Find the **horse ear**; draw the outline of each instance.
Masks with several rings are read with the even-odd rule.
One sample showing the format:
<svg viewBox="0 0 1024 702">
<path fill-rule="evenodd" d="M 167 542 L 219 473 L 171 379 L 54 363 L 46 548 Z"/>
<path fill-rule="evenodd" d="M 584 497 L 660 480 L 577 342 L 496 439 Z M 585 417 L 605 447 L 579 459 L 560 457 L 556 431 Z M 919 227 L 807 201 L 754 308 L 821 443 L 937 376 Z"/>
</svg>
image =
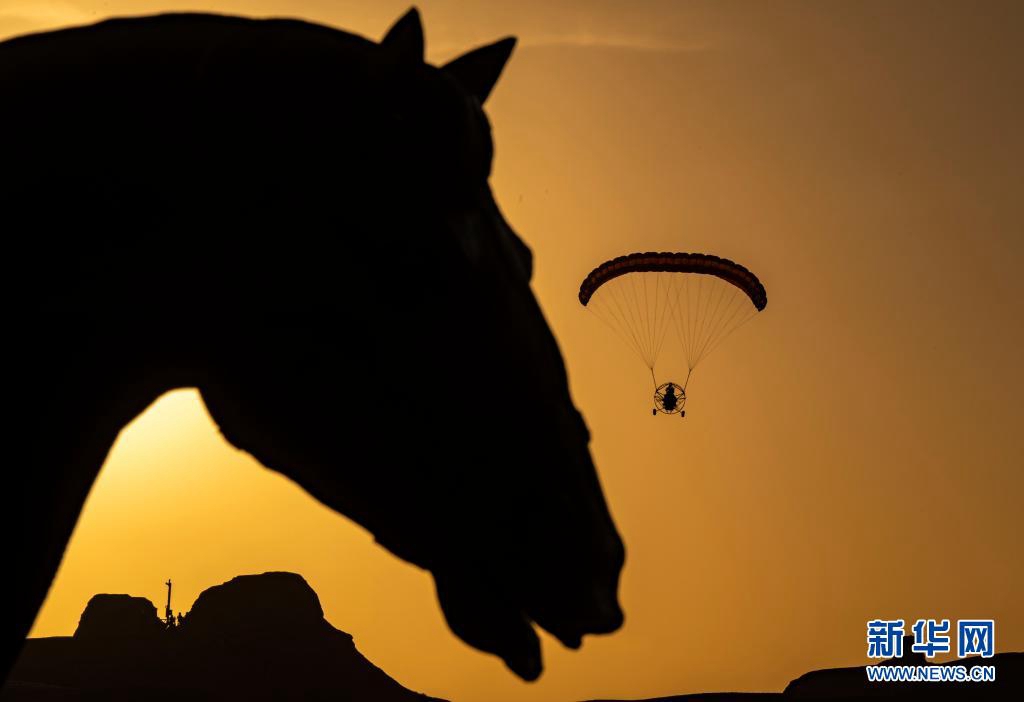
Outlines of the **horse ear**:
<svg viewBox="0 0 1024 702">
<path fill-rule="evenodd" d="M 516 42 L 515 37 L 508 37 L 495 43 L 475 49 L 453 60 L 442 68 L 451 75 L 469 92 L 477 97 L 481 104 L 487 99 L 511 54 Z"/>
<path fill-rule="evenodd" d="M 409 65 L 424 62 L 424 41 L 422 25 L 418 10 L 413 6 L 390 28 L 381 42 L 381 45 L 391 56 L 398 65 Z"/>
</svg>

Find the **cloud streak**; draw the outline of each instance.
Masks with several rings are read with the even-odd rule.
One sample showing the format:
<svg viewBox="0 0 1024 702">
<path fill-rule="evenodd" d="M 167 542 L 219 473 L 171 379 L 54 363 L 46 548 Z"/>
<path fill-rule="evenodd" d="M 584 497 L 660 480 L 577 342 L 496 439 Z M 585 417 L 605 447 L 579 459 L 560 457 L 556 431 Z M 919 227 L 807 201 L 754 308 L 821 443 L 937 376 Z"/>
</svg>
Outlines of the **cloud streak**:
<svg viewBox="0 0 1024 702">
<path fill-rule="evenodd" d="M 603 33 L 573 32 L 556 34 L 538 34 L 528 33 L 518 36 L 518 48 L 556 48 L 613 50 L 652 53 L 674 54 L 704 52 L 713 49 L 713 43 L 709 41 L 692 40 L 688 41 L 670 41 L 652 37 L 607 34 Z M 462 52 L 471 47 L 489 43 L 495 40 L 495 35 L 484 38 L 453 43 L 445 42 L 439 45 L 428 46 L 431 56 L 445 56 Z"/>
<path fill-rule="evenodd" d="M 652 37 L 602 34 L 585 32 L 576 33 L 524 36 L 520 44 L 525 47 L 556 47 L 616 49 L 634 51 L 673 53 L 704 51 L 711 48 L 710 42 L 702 41 L 692 41 L 686 42 L 668 41 Z"/>
</svg>

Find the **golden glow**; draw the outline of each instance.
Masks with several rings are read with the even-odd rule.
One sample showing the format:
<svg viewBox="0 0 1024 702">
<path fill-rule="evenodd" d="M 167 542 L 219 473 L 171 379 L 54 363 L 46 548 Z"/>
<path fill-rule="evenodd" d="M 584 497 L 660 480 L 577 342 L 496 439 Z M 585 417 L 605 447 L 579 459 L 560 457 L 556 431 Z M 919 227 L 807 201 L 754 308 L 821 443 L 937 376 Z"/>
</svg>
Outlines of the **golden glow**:
<svg viewBox="0 0 1024 702">
<path fill-rule="evenodd" d="M 603 484 L 629 550 L 622 591 L 627 620 L 623 631 L 568 653 L 545 639 L 547 672 L 537 685 L 518 683 L 500 663 L 459 643 L 443 624 L 428 575 L 389 556 L 365 533 L 224 443 L 193 391 L 170 393 L 124 432 L 99 477 L 33 636 L 68 634 L 93 592 L 125 592 L 161 601 L 166 577 L 174 577 L 176 606 L 187 606 L 199 591 L 237 574 L 279 569 L 301 572 L 320 595 L 328 616 L 374 663 L 413 689 L 462 702 L 643 697 L 713 690 L 779 690 L 793 677 L 816 667 L 863 663 L 865 620 L 875 617 L 995 617 L 1000 650 L 1024 649 L 1024 571 L 1017 542 L 1021 531 L 1024 315 L 1017 272 L 1024 261 L 1022 94 L 1011 89 L 1021 62 L 1021 4 L 954 7 L 881 2 L 748 4 L 659 2 L 448 2 L 421 2 L 431 60 L 441 62 L 478 43 L 517 33 L 522 43 L 488 104 L 496 139 L 494 187 L 507 218 L 536 252 L 536 290 L 566 356 L 576 400 L 589 421 Z M 636 248 L 708 251 L 738 260 L 762 276 L 771 304 L 703 363 L 689 386 L 687 418 L 650 417 L 650 380 L 641 362 L 574 299 L 579 280 L 598 262 Z M 0 5 L 0 36 L 107 15 L 184 8 L 301 16 L 379 37 L 409 2 L 66 0 Z"/>
</svg>

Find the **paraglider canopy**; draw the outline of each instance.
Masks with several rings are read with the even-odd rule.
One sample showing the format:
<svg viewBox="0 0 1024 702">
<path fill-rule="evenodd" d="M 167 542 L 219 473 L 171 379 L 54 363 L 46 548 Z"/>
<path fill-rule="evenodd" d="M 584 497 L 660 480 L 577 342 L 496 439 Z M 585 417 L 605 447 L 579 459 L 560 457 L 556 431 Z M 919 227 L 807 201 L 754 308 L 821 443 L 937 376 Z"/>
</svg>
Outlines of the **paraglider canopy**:
<svg viewBox="0 0 1024 702">
<path fill-rule="evenodd" d="M 579 297 L 580 303 L 609 325 L 638 354 L 650 371 L 655 387 L 655 413 L 682 413 L 687 384 L 694 368 L 732 332 L 767 306 L 767 294 L 763 285 L 754 273 L 736 262 L 716 256 L 702 253 L 638 252 L 614 258 L 599 265 L 587 275 L 580 286 Z M 673 382 L 658 384 L 654 370 L 671 329 L 677 335 L 687 370 L 681 385 Z"/>
<path fill-rule="evenodd" d="M 579 293 L 580 303 L 586 306 L 596 291 L 604 284 L 627 273 L 662 272 L 712 275 L 732 284 L 747 295 L 758 312 L 767 306 L 767 297 L 765 288 L 754 274 L 746 268 L 730 260 L 707 254 L 695 253 L 633 253 L 606 261 L 590 272 L 581 285 Z"/>
</svg>

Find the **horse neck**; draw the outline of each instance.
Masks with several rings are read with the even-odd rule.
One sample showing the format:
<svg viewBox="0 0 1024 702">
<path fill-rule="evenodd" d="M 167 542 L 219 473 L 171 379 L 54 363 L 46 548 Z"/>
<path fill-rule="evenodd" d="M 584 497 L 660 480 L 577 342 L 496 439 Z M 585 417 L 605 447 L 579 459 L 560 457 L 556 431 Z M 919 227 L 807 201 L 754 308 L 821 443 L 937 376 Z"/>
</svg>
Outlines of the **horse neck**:
<svg viewBox="0 0 1024 702">
<path fill-rule="evenodd" d="M 122 282 L 109 269 L 102 271 L 102 281 L 88 287 L 71 278 L 41 286 L 46 292 L 30 302 L 18 317 L 22 343 L 19 350 L 21 372 L 8 385 L 21 410 L 19 436 L 30 438 L 22 465 L 31 465 L 34 478 L 23 485 L 40 509 L 46 509 L 47 493 L 60 493 L 62 484 L 68 486 L 67 495 L 61 498 L 61 507 L 77 513 L 82 485 L 86 493 L 120 431 L 166 391 L 196 384 L 190 331 L 167 325 L 168 294 L 154 294 Z"/>
</svg>

